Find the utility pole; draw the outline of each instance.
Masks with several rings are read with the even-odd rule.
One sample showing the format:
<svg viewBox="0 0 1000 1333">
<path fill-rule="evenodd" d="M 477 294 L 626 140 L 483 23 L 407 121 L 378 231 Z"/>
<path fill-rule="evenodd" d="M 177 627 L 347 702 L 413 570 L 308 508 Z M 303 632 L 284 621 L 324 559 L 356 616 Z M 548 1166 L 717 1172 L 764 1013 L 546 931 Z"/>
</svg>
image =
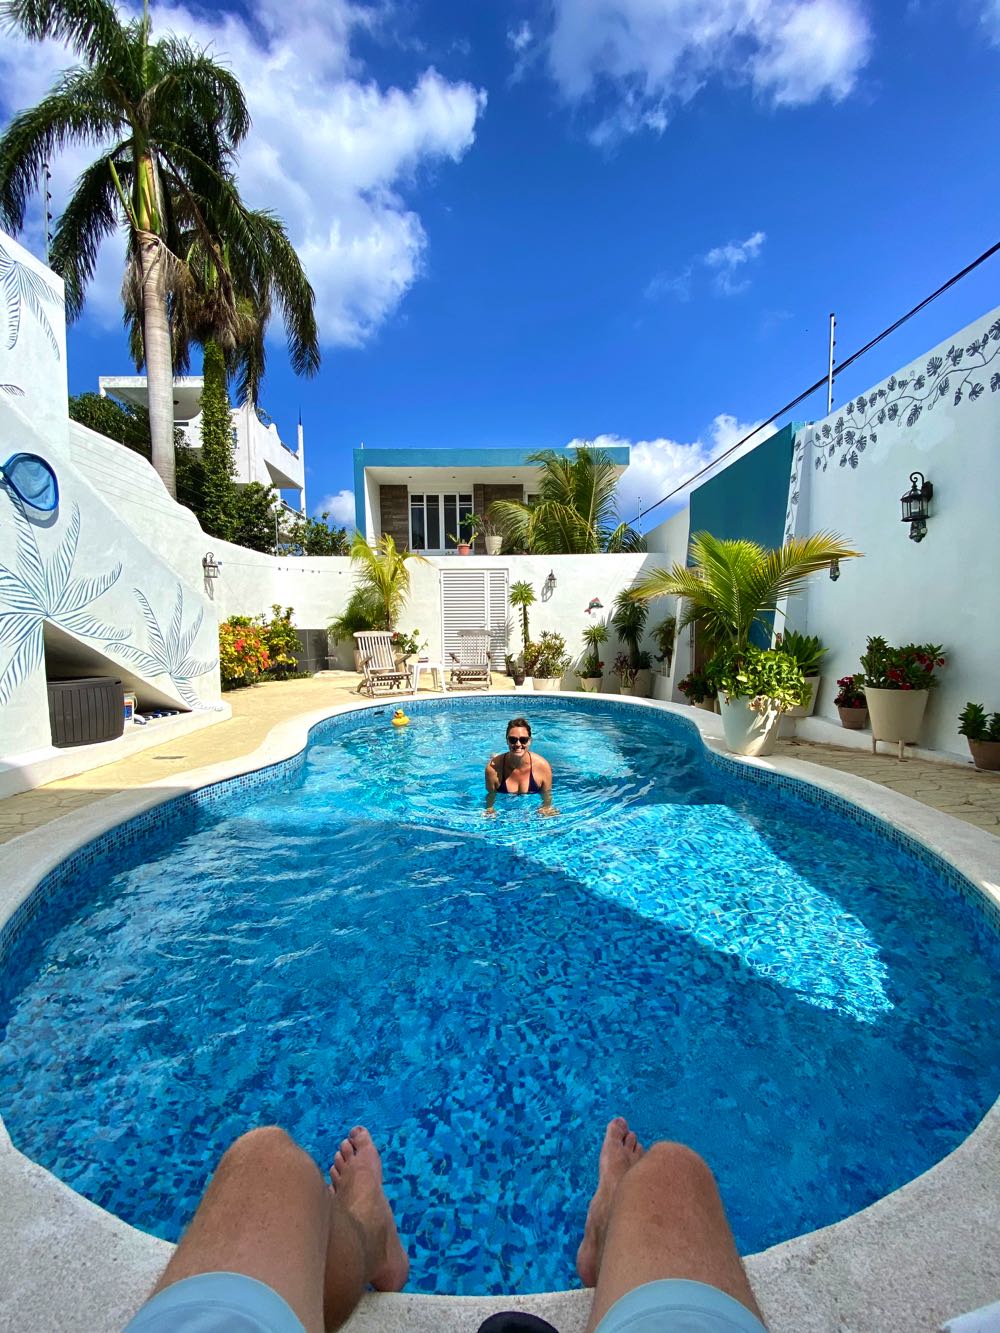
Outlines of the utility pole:
<svg viewBox="0 0 1000 1333">
<path fill-rule="evenodd" d="M 828 393 L 827 415 L 832 412 L 834 365 L 835 329 L 836 321 L 835 314 L 831 312 L 829 318 L 829 354 L 827 387 Z"/>
</svg>

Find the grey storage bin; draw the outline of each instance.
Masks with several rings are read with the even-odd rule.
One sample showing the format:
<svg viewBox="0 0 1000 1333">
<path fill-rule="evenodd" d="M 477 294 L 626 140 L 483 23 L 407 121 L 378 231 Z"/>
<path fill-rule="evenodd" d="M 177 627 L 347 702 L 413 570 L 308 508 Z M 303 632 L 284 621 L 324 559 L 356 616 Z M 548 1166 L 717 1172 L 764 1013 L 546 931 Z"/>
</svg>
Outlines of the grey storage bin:
<svg viewBox="0 0 1000 1333">
<path fill-rule="evenodd" d="M 94 677 L 65 680 L 49 680 L 48 685 L 48 699 L 52 744 L 57 747 L 67 747 L 110 740 L 122 736 L 124 728 L 124 693 L 122 683 L 111 678 Z"/>
</svg>

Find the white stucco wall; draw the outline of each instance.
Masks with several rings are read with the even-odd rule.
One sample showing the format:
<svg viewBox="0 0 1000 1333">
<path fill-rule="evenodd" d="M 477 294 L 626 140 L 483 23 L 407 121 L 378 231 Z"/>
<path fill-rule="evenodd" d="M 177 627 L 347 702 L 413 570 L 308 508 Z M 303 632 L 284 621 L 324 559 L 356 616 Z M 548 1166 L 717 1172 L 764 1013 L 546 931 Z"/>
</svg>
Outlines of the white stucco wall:
<svg viewBox="0 0 1000 1333">
<path fill-rule="evenodd" d="M 1000 710 L 1000 594 L 1000 526 L 996 519 L 1000 425 L 1000 310 L 994 310 L 797 436 L 791 495 L 799 495 L 791 525 L 798 534 L 828 529 L 843 533 L 864 555 L 864 559 L 842 562 L 839 582 L 815 578 L 805 596 L 789 604 L 789 624 L 819 635 L 828 648 L 818 713 L 835 721 L 835 679 L 857 671 L 867 635 L 882 635 L 892 644 L 926 641 L 943 644 L 948 660 L 940 688 L 931 692 L 921 745 L 968 757 L 967 745 L 957 731 L 957 716 L 967 700 L 983 702 L 990 711 Z M 920 544 L 910 540 L 901 516 L 900 497 L 909 490 L 911 471 L 921 471 L 934 487 L 926 536 Z"/>
</svg>

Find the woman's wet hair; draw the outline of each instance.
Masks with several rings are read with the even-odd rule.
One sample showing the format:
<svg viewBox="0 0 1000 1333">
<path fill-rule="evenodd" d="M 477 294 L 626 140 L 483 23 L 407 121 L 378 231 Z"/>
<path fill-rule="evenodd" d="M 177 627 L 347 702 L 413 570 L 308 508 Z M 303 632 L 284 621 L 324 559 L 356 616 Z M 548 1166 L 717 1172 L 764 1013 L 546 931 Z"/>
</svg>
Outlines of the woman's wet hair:
<svg viewBox="0 0 1000 1333">
<path fill-rule="evenodd" d="M 512 728 L 517 727 L 523 727 L 527 732 L 530 739 L 531 735 L 531 727 L 528 721 L 522 717 L 516 717 L 507 722 L 505 732 L 505 736 L 509 734 Z"/>
</svg>

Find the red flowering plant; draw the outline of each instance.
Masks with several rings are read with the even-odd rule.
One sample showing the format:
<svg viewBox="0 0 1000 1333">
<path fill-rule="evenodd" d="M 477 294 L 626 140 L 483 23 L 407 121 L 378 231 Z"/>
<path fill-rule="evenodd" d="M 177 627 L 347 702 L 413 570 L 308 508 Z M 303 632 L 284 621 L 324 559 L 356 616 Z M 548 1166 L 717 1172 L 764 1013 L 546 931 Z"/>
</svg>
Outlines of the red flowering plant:
<svg viewBox="0 0 1000 1333">
<path fill-rule="evenodd" d="M 933 673 L 945 664 L 942 646 L 931 644 L 909 644 L 898 647 L 889 646 L 883 637 L 872 636 L 867 639 L 866 652 L 861 658 L 862 675 L 853 679 L 867 688 L 895 690 L 921 690 L 936 687 L 940 679 Z"/>
<path fill-rule="evenodd" d="M 220 669 L 222 688 L 227 689 L 254 684 L 269 667 L 271 663 L 265 639 L 265 630 L 249 617 L 236 616 L 219 625 L 220 657 Z"/>
<path fill-rule="evenodd" d="M 856 674 L 837 679 L 838 693 L 834 701 L 834 707 L 849 709 L 865 709 L 867 705 L 863 688 L 864 676 L 860 674 Z"/>
</svg>

